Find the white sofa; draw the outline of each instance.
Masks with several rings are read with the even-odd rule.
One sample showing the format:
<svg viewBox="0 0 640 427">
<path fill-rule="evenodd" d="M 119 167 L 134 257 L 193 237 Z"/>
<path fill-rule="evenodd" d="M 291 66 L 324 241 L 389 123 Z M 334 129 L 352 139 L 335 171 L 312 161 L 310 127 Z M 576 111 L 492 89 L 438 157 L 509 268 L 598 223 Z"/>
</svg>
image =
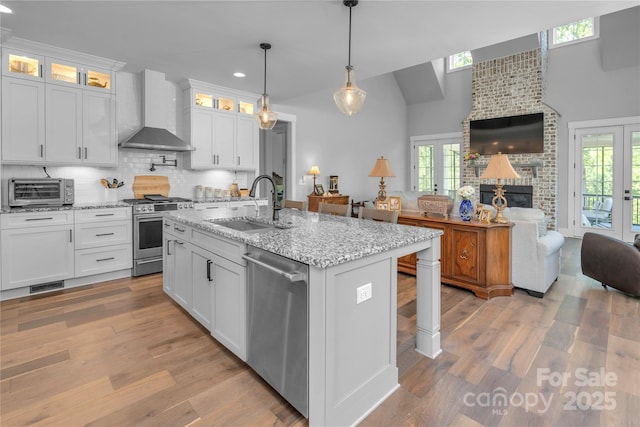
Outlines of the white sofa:
<svg viewBox="0 0 640 427">
<path fill-rule="evenodd" d="M 555 282 L 560 273 L 561 252 L 565 239 L 559 232 L 546 229 L 546 223 L 543 212 L 539 209 L 517 208 L 506 208 L 504 214 L 507 219 L 514 224 L 512 231 L 512 281 L 514 286 L 525 290 L 531 295 L 542 298 L 551 285 Z"/>
</svg>

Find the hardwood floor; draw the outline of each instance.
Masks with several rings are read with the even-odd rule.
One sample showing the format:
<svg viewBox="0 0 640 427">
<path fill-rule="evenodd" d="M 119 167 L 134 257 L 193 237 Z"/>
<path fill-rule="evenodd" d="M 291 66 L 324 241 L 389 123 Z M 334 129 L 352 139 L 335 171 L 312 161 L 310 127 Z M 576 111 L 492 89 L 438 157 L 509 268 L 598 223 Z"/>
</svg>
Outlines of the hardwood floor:
<svg viewBox="0 0 640 427">
<path fill-rule="evenodd" d="M 579 273 L 579 241 L 569 238 L 564 250 L 562 275 L 543 299 L 533 298 L 518 289 L 512 297 L 498 297 L 486 302 L 463 290 L 442 285 L 442 353 L 435 361 L 415 353 L 415 278 L 398 274 L 398 361 L 401 387 L 362 422 L 361 426 L 638 426 L 640 409 L 640 300 L 604 288 Z M 0 424 L 4 426 L 305 426 L 307 421 L 244 364 L 224 348 L 162 292 L 160 274 L 138 278 L 124 279 L 52 294 L 0 303 Z M 569 375 L 564 386 L 558 379 L 561 375 Z M 582 386 L 584 377 L 590 375 L 592 382 Z"/>
</svg>

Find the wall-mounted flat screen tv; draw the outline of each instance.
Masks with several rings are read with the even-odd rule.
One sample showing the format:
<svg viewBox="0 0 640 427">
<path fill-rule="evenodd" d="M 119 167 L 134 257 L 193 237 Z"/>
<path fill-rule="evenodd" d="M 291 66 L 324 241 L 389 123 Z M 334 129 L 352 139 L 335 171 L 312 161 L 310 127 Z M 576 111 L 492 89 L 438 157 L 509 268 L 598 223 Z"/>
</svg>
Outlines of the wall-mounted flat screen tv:
<svg viewBox="0 0 640 427">
<path fill-rule="evenodd" d="M 539 153 L 544 152 L 544 135 L 543 112 L 531 114 L 470 121 L 470 151 L 485 155 L 496 154 L 500 152 L 504 154 Z"/>
</svg>

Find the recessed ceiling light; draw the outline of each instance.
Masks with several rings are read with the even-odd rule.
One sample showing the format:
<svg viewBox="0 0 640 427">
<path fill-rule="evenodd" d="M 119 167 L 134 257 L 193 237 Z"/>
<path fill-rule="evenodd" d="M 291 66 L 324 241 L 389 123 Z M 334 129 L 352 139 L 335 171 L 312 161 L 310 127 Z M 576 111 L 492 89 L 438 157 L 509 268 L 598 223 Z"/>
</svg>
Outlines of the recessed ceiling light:
<svg viewBox="0 0 640 427">
<path fill-rule="evenodd" d="M 233 73 L 234 78 L 235 77 L 242 78 L 246 76 L 245 73 L 240 72 L 237 72 Z"/>
<path fill-rule="evenodd" d="M 6 6 L 2 5 L 0 5 L 0 13 L 6 13 L 10 14 L 13 13 L 11 9 Z"/>
</svg>

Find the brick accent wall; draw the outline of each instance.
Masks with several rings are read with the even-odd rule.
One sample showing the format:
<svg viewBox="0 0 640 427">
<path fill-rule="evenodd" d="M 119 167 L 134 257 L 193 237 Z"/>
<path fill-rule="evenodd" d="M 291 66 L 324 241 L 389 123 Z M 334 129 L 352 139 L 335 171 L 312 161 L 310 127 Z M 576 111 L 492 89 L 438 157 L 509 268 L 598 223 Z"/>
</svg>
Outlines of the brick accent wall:
<svg viewBox="0 0 640 427">
<path fill-rule="evenodd" d="M 521 178 L 512 180 L 503 180 L 503 185 L 533 185 L 533 207 L 541 208 L 546 212 L 550 229 L 556 229 L 557 183 L 557 112 L 543 103 L 544 95 L 544 75 L 546 55 L 540 48 L 472 65 L 472 112 L 463 120 L 464 138 L 464 154 L 469 153 L 469 121 L 474 120 L 544 112 L 544 153 L 509 155 L 509 159 Z M 478 194 L 480 182 L 494 184 L 494 180 L 487 182 L 476 177 L 475 169 L 465 165 L 463 176 L 464 185 L 472 185 Z M 481 165 L 479 176 L 491 157 L 487 155 L 480 158 L 477 164 Z M 535 178 L 533 168 L 524 166 L 514 166 L 519 164 L 526 165 L 534 162 L 541 162 Z"/>
</svg>

